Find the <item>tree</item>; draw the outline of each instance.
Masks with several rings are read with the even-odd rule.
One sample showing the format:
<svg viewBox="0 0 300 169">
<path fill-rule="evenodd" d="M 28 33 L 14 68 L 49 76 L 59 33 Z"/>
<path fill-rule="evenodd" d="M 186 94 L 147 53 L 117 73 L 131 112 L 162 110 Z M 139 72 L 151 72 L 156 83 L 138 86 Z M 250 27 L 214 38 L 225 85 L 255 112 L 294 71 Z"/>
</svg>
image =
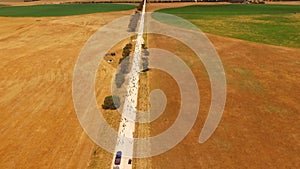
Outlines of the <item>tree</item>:
<svg viewBox="0 0 300 169">
<path fill-rule="evenodd" d="M 116 109 L 120 107 L 120 98 L 117 96 L 108 96 L 106 97 L 105 98 L 103 105 L 102 103 L 102 108 L 105 109 L 115 110 Z"/>
<path fill-rule="evenodd" d="M 126 47 L 130 49 L 132 49 L 132 45 L 133 44 L 130 43 L 126 44 L 125 48 Z"/>
<path fill-rule="evenodd" d="M 141 71 L 145 72 L 149 70 L 148 65 L 149 65 L 148 58 L 142 58 L 142 62 L 143 70 Z"/>
<path fill-rule="evenodd" d="M 149 56 L 150 53 L 149 52 L 147 49 L 145 49 L 143 50 L 144 56 Z"/>
<path fill-rule="evenodd" d="M 120 72 L 124 74 L 130 73 L 129 72 L 129 68 L 130 60 L 129 61 L 130 57 L 126 56 L 128 57 L 126 57 L 123 59 L 122 59 L 121 63 L 121 67 Z"/>
<path fill-rule="evenodd" d="M 128 43 L 128 45 L 127 43 L 123 49 L 122 56 L 125 57 L 129 56 L 130 53 L 132 48 L 132 44 Z"/>
<path fill-rule="evenodd" d="M 115 77 L 115 81 L 117 88 L 120 88 L 125 81 L 125 78 L 123 73 L 120 72 L 116 74 Z"/>
<path fill-rule="evenodd" d="M 146 45 L 147 44 L 142 44 L 142 49 L 148 49 Z"/>
</svg>

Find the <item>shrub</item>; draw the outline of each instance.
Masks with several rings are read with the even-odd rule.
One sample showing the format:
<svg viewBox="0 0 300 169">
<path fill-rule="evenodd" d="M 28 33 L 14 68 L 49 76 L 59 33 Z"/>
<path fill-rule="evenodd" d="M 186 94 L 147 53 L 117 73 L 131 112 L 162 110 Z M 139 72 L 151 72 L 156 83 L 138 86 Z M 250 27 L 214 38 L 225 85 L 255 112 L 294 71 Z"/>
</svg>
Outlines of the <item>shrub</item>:
<svg viewBox="0 0 300 169">
<path fill-rule="evenodd" d="M 144 44 L 142 44 L 142 49 L 148 49 L 146 45 Z"/>
<path fill-rule="evenodd" d="M 149 56 L 150 52 L 149 54 L 149 51 L 146 49 L 145 48 L 143 52 L 145 56 Z"/>
<path fill-rule="evenodd" d="M 120 72 L 124 74 L 129 73 L 129 69 L 130 59 L 129 61 L 130 57 L 126 57 L 122 59 L 121 63 L 121 67 Z"/>
<path fill-rule="evenodd" d="M 148 58 L 142 58 L 142 62 L 143 70 L 141 71 L 145 72 L 149 70 L 148 65 L 149 65 Z"/>
<path fill-rule="evenodd" d="M 133 44 L 130 43 L 126 44 L 125 48 L 126 47 L 130 49 L 132 49 L 132 45 Z"/>
<path fill-rule="evenodd" d="M 120 88 L 125 81 L 125 79 L 124 74 L 119 72 L 119 74 L 118 72 L 115 76 L 115 81 L 117 88 Z"/>
<path fill-rule="evenodd" d="M 138 12 L 139 11 L 142 11 L 143 7 L 144 6 L 140 3 L 137 7 Z"/>
<path fill-rule="evenodd" d="M 105 109 L 115 110 L 116 109 L 120 107 L 120 98 L 117 96 L 108 96 L 106 97 L 105 98 L 103 105 L 102 103 L 102 108 Z"/>
<path fill-rule="evenodd" d="M 123 49 L 123 52 L 129 52 L 130 53 L 131 52 L 131 48 L 125 46 Z"/>
<path fill-rule="evenodd" d="M 129 50 L 123 50 L 122 56 L 125 57 L 129 56 L 129 55 L 131 51 Z"/>
<path fill-rule="evenodd" d="M 129 43 L 127 44 L 126 45 L 123 49 L 123 51 L 122 56 L 125 57 L 129 56 L 130 53 L 132 48 L 132 44 Z"/>
<path fill-rule="evenodd" d="M 124 57 L 119 60 L 119 65 L 121 63 L 123 59 L 124 59 L 128 56 L 130 55 L 131 51 L 133 45 L 130 43 L 128 43 L 128 45 L 127 43 L 123 49 L 122 56 Z"/>
<path fill-rule="evenodd" d="M 145 0 L 141 1 L 137 7 L 138 12 L 139 11 L 142 11 L 143 7 L 144 2 L 143 4 L 144 1 Z"/>
</svg>

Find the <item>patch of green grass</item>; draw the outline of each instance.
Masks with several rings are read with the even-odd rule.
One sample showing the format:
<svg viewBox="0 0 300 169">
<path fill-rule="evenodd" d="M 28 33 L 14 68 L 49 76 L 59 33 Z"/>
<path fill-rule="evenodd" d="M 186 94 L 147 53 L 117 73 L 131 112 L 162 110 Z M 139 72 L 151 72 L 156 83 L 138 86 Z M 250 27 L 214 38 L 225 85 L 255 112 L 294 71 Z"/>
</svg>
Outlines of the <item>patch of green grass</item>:
<svg viewBox="0 0 300 169">
<path fill-rule="evenodd" d="M 201 19 L 201 17 L 206 16 L 233 16 L 248 15 L 269 14 L 279 15 L 284 14 L 292 14 L 290 13 L 300 12 L 300 10 L 299 6 L 295 5 L 266 5 L 258 4 L 260 5 L 251 4 L 253 5 L 237 4 L 233 4 L 229 5 L 197 5 L 189 6 L 178 8 L 172 8 L 162 9 L 155 12 L 160 12 L 178 15 L 182 16 L 186 19 Z"/>
<path fill-rule="evenodd" d="M 204 32 L 251 41 L 275 45 L 300 48 L 300 38 L 299 34 L 300 30 L 300 17 L 295 13 L 300 13 L 300 6 L 294 5 L 255 5 L 234 4 L 230 5 L 203 5 L 191 6 L 179 8 L 165 9 L 157 11 L 176 15 L 190 21 L 197 26 Z"/>
<path fill-rule="evenodd" d="M 244 68 L 238 67 L 229 67 L 229 70 L 228 70 L 230 73 L 235 75 L 236 76 L 240 76 L 240 77 L 245 79 L 248 78 L 252 78 L 253 76 L 252 72 L 249 70 Z"/>
<path fill-rule="evenodd" d="M 229 66 L 231 67 L 227 67 L 226 70 L 229 76 L 232 76 L 236 78 L 234 79 L 228 79 L 228 84 L 238 87 L 243 90 L 248 91 L 256 95 L 260 95 L 266 92 L 266 88 L 256 79 L 254 74 L 249 70 L 245 68 L 234 66 Z"/>
<path fill-rule="evenodd" d="M 14 6 L 2 8 L 0 8 L 0 16 L 19 17 L 37 17 L 58 16 L 66 16 L 73 15 L 88 14 L 92 13 L 105 12 L 118 11 L 134 9 L 135 7 L 134 5 L 120 4 L 108 4 L 101 3 L 97 4 L 57 4 L 45 5 L 23 6 Z"/>
<path fill-rule="evenodd" d="M 263 112 L 272 113 L 272 114 L 282 116 L 283 118 L 289 116 L 290 116 L 297 113 L 298 112 L 294 112 L 296 111 L 286 109 L 286 108 L 279 105 L 268 104 L 264 104 L 266 105 L 260 106 L 259 107 Z"/>
<path fill-rule="evenodd" d="M 259 82 L 255 80 L 243 80 L 245 81 L 241 81 L 239 84 L 239 85 L 241 89 L 249 91 L 254 93 L 258 95 L 264 93 L 265 91 L 265 89 L 263 85 Z"/>
<path fill-rule="evenodd" d="M 254 78 L 249 78 L 251 79 L 243 79 L 239 80 L 233 79 L 227 79 L 227 83 L 230 87 L 231 85 L 233 86 L 240 89 L 240 91 L 246 91 L 252 94 L 259 96 L 259 95 L 262 96 L 267 92 L 267 90 L 264 86 L 264 85 Z"/>
</svg>

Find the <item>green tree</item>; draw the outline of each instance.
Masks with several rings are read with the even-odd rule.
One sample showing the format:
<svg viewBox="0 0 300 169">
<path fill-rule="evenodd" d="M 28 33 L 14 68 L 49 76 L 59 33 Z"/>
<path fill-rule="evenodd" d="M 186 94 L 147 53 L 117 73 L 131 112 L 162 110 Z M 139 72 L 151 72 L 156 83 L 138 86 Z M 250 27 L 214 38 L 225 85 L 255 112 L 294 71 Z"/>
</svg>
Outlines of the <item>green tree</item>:
<svg viewBox="0 0 300 169">
<path fill-rule="evenodd" d="M 130 57 L 125 57 L 121 62 L 121 67 L 120 72 L 124 74 L 129 73 L 129 71 L 130 59 L 129 61 Z"/>
<path fill-rule="evenodd" d="M 117 96 L 108 96 L 106 97 L 105 98 L 103 105 L 102 103 L 102 108 L 105 109 L 115 110 L 116 109 L 120 107 L 120 98 Z"/>
<path fill-rule="evenodd" d="M 115 77 L 115 81 L 117 88 L 120 88 L 125 81 L 125 78 L 123 73 L 120 72 L 116 74 Z"/>
<path fill-rule="evenodd" d="M 141 71 L 145 72 L 149 70 L 148 64 L 149 66 L 148 58 L 142 58 L 142 64 L 143 70 Z"/>
</svg>

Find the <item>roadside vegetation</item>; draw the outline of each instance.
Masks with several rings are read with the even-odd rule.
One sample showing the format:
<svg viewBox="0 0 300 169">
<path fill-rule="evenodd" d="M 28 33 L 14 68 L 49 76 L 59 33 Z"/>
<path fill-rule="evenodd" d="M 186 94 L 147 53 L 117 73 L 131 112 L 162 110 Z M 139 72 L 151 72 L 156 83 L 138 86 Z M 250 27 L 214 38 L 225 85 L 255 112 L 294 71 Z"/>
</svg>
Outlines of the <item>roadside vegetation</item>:
<svg viewBox="0 0 300 169">
<path fill-rule="evenodd" d="M 131 52 L 133 45 L 130 43 L 127 43 L 123 49 L 122 56 L 119 61 L 120 67 L 119 71 L 115 76 L 115 81 L 117 88 L 121 88 L 122 85 L 125 81 L 125 74 L 129 73 L 130 60 L 130 56 L 129 56 Z"/>
<path fill-rule="evenodd" d="M 147 57 L 143 57 L 142 60 L 142 68 L 143 68 L 142 72 L 146 72 L 150 70 L 148 66 L 149 65 L 148 58 Z"/>
<path fill-rule="evenodd" d="M 146 72 L 150 70 L 149 67 L 149 63 L 148 58 L 149 54 L 147 45 L 146 44 L 142 44 L 143 53 L 142 62 L 142 72 Z M 143 36 L 146 37 L 148 36 Z"/>
<path fill-rule="evenodd" d="M 115 77 L 115 81 L 117 88 L 121 88 L 122 85 L 125 81 L 125 77 L 123 73 L 120 72 L 116 74 Z"/>
<path fill-rule="evenodd" d="M 224 36 L 246 40 L 255 42 L 259 42 L 274 45 L 300 48 L 300 39 L 299 35 L 300 29 L 300 5 L 260 5 L 232 4 L 230 5 L 199 5 L 168 9 L 164 9 L 156 11 L 176 15 L 190 21 L 197 26 L 204 32 Z"/>
<path fill-rule="evenodd" d="M 114 110 L 120 107 L 120 98 L 117 96 L 109 96 L 105 97 L 105 98 L 104 102 L 102 106 L 103 109 L 107 109 Z"/>
<path fill-rule="evenodd" d="M 144 1 L 145 0 L 141 1 L 137 7 L 138 12 L 139 11 L 142 11 L 144 2 Z"/>
<path fill-rule="evenodd" d="M 19 17 L 37 17 L 58 16 L 66 16 L 73 15 L 88 14 L 92 13 L 105 12 L 118 11 L 134 9 L 136 7 L 135 5 L 123 4 L 111 4 L 100 3 L 98 4 L 51 4 L 45 5 L 23 6 L 11 6 L 3 8 L 0 8 L 0 16 Z"/>
<path fill-rule="evenodd" d="M 121 64 L 120 71 L 120 73 L 126 74 L 129 73 L 130 58 L 129 56 L 128 56 L 124 58 L 120 64 Z"/>
</svg>

